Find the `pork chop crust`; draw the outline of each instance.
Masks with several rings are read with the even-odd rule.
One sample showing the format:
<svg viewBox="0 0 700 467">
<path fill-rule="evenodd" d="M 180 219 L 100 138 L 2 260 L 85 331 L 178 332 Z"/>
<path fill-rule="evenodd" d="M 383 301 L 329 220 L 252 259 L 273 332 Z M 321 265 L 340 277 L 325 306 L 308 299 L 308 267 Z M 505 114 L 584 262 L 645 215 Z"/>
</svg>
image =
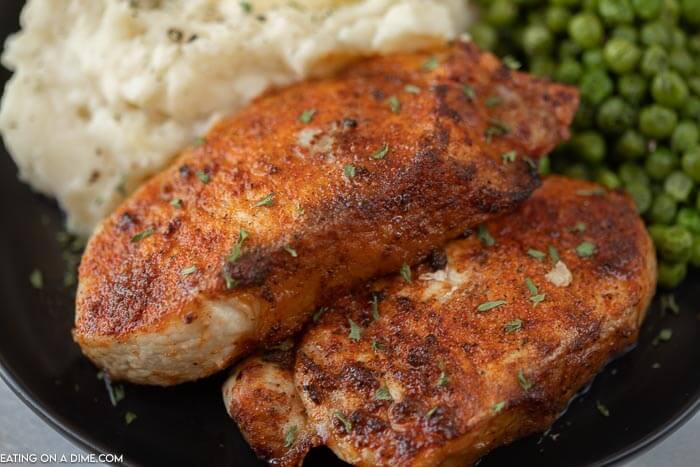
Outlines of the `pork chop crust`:
<svg viewBox="0 0 700 467">
<path fill-rule="evenodd" d="M 279 373 L 280 378 L 293 379 L 308 417 L 303 429 L 318 434 L 317 443 L 328 445 L 341 459 L 354 465 L 418 466 L 469 465 L 494 448 L 531 433 L 545 430 L 564 410 L 569 400 L 611 359 L 634 343 L 655 288 L 656 260 L 652 242 L 629 197 L 619 191 L 607 191 L 594 184 L 552 176 L 518 210 L 487 223 L 466 237 L 435 251 L 426 262 L 407 274 L 378 281 L 335 302 L 301 337 L 294 369 Z M 225 402 L 250 443 L 258 449 L 267 441 L 254 436 L 235 414 L 245 412 L 246 401 L 224 394 Z"/>
<path fill-rule="evenodd" d="M 229 365 L 237 357 L 264 342 L 277 342 L 298 331 L 316 306 L 342 294 L 369 279 L 423 259 L 431 249 L 457 236 L 466 228 L 516 207 L 539 185 L 533 161 L 566 138 L 578 98 L 576 90 L 513 71 L 471 44 L 458 42 L 442 49 L 370 59 L 351 67 L 334 78 L 307 82 L 269 93 L 215 127 L 200 144 L 187 150 L 170 168 L 150 180 L 102 223 L 89 243 L 80 266 L 74 337 L 86 355 L 115 378 L 146 384 L 169 385 L 206 376 Z M 502 154 L 513 151 L 518 156 L 514 162 L 504 162 Z"/>
</svg>

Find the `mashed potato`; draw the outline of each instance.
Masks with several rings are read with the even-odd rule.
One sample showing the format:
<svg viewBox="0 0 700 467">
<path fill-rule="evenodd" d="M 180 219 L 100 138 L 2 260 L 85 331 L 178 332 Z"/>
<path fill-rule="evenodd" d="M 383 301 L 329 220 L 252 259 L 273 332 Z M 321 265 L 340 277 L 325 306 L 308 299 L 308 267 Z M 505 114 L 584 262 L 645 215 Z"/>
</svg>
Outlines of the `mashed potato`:
<svg viewBox="0 0 700 467">
<path fill-rule="evenodd" d="M 357 56 L 417 48 L 457 36 L 466 28 L 468 13 L 465 0 L 250 0 L 30 0 L 21 15 L 22 31 L 9 39 L 1 63 L 16 72 L 6 88 L 0 111 L 0 132 L 18 165 L 22 179 L 41 192 L 56 198 L 67 213 L 69 229 L 86 234 L 145 178 L 164 167 L 176 153 L 204 131 L 221 114 L 235 111 L 268 87 L 283 85 L 311 75 L 325 74 Z"/>
</svg>

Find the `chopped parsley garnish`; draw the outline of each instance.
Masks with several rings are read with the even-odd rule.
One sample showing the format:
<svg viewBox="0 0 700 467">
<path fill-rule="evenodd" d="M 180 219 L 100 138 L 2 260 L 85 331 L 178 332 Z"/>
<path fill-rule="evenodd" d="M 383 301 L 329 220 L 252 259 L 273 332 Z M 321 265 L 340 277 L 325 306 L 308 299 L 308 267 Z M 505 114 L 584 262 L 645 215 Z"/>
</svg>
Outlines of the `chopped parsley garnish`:
<svg viewBox="0 0 700 467">
<path fill-rule="evenodd" d="M 236 285 L 236 281 L 233 278 L 228 270 L 224 267 L 223 272 L 222 270 L 222 275 L 225 282 L 226 289 L 229 290 L 233 289 Z"/>
<path fill-rule="evenodd" d="M 389 145 L 385 142 L 382 147 L 370 156 L 374 159 L 379 160 L 384 159 L 387 154 L 388 154 L 389 150 Z"/>
<path fill-rule="evenodd" d="M 251 13 L 253 8 L 250 2 L 246 1 L 240 1 L 239 4 L 242 10 L 246 13 Z"/>
<path fill-rule="evenodd" d="M 192 146 L 196 148 L 201 146 L 205 143 L 205 139 L 202 137 L 196 137 L 192 142 Z"/>
<path fill-rule="evenodd" d="M 237 242 L 235 243 L 226 259 L 227 262 L 234 263 L 241 257 L 243 245 L 245 241 L 249 236 L 248 232 L 242 228 L 239 231 L 239 236 Z"/>
<path fill-rule="evenodd" d="M 404 91 L 408 93 L 415 94 L 419 94 L 421 91 L 421 89 L 417 86 L 410 84 L 409 84 L 404 87 Z"/>
<path fill-rule="evenodd" d="M 554 246 L 550 244 L 548 247 L 549 256 L 550 256 L 552 264 L 555 264 L 560 261 L 560 257 L 558 251 Z"/>
<path fill-rule="evenodd" d="M 495 245 L 495 239 L 490 233 L 488 229 L 483 225 L 479 225 L 477 231 L 477 236 L 485 246 L 489 247 Z"/>
<path fill-rule="evenodd" d="M 308 109 L 306 110 L 305 110 L 299 115 L 298 120 L 302 123 L 307 124 L 311 122 L 316 113 L 316 109 Z"/>
<path fill-rule="evenodd" d="M 378 296 L 375 294 L 373 294 L 371 303 L 372 315 L 374 321 L 378 321 L 380 319 L 378 301 Z"/>
<path fill-rule="evenodd" d="M 187 276 L 192 274 L 196 272 L 197 271 L 197 267 L 193 265 L 185 268 L 181 270 L 181 274 L 184 276 Z"/>
<path fill-rule="evenodd" d="M 153 228 L 148 228 L 139 233 L 132 236 L 131 241 L 133 243 L 138 242 L 142 240 L 151 236 L 154 232 Z"/>
<path fill-rule="evenodd" d="M 515 319 L 505 324 L 504 328 L 505 332 L 510 333 L 515 332 L 521 329 L 522 327 L 523 321 L 520 319 Z"/>
<path fill-rule="evenodd" d="M 462 84 L 462 90 L 465 96 L 470 100 L 474 100 L 476 96 L 476 93 L 473 87 L 468 84 Z"/>
<path fill-rule="evenodd" d="M 296 438 L 297 431 L 298 429 L 296 425 L 293 425 L 286 431 L 285 436 L 285 440 L 284 447 L 286 448 L 290 448 L 293 444 Z"/>
<path fill-rule="evenodd" d="M 596 253 L 596 246 L 592 242 L 584 241 L 576 247 L 576 253 L 581 257 L 589 257 Z"/>
<path fill-rule="evenodd" d="M 507 55 L 502 58 L 503 63 L 509 68 L 513 70 L 517 70 L 521 68 L 521 64 L 517 59 L 510 55 Z"/>
<path fill-rule="evenodd" d="M 355 166 L 351 164 L 348 164 L 343 167 L 344 176 L 350 180 L 354 178 L 356 174 L 356 170 Z"/>
<path fill-rule="evenodd" d="M 352 429 L 352 423 L 339 411 L 335 411 L 333 415 L 336 419 L 337 419 L 342 423 L 345 430 L 347 434 L 351 433 Z"/>
<path fill-rule="evenodd" d="M 132 423 L 138 418 L 136 414 L 132 412 L 128 411 L 130 412 L 126 412 L 125 417 L 125 423 L 128 425 Z"/>
<path fill-rule="evenodd" d="M 536 305 L 544 300 L 546 296 L 545 294 L 539 294 L 537 286 L 534 283 L 529 277 L 526 277 L 525 282 L 528 289 L 531 295 L 529 300 L 535 305 Z"/>
<path fill-rule="evenodd" d="M 389 401 L 393 400 L 389 390 L 386 386 L 383 386 L 378 389 L 377 390 L 374 395 L 374 399 L 377 400 Z"/>
<path fill-rule="evenodd" d="M 663 342 L 667 342 L 671 340 L 673 331 L 669 328 L 665 328 L 660 331 L 658 336 L 657 338 L 658 340 Z"/>
<path fill-rule="evenodd" d="M 505 406 L 505 401 L 501 401 L 494 404 L 493 403 L 492 409 L 494 413 L 498 413 L 503 410 L 503 409 Z"/>
<path fill-rule="evenodd" d="M 528 249 L 528 255 L 536 259 L 541 261 L 542 260 L 547 256 L 544 252 L 534 249 Z"/>
<path fill-rule="evenodd" d="M 610 413 L 608 408 L 599 401 L 596 401 L 596 407 L 599 413 L 605 417 L 609 417 Z"/>
<path fill-rule="evenodd" d="M 437 387 L 443 387 L 447 385 L 449 381 L 443 364 L 440 365 L 441 371 L 441 372 L 438 379 L 436 383 Z"/>
<path fill-rule="evenodd" d="M 327 311 L 327 307 L 323 306 L 322 306 L 315 311 L 312 317 L 313 322 L 318 322 L 322 315 Z"/>
<path fill-rule="evenodd" d="M 680 307 L 676 301 L 675 297 L 672 293 L 668 293 L 660 296 L 660 304 L 662 312 L 670 311 L 673 315 L 679 315 L 680 311 Z"/>
<path fill-rule="evenodd" d="M 383 345 L 379 342 L 377 340 L 373 339 L 372 342 L 372 349 L 375 351 L 379 351 L 383 350 Z"/>
<path fill-rule="evenodd" d="M 404 263 L 400 269 L 400 273 L 402 277 L 406 283 L 411 283 L 412 281 L 412 273 L 411 269 L 409 265 Z"/>
<path fill-rule="evenodd" d="M 597 187 L 596 188 L 586 189 L 581 189 L 576 191 L 576 194 L 582 196 L 597 196 L 602 195 L 606 192 L 603 188 Z"/>
<path fill-rule="evenodd" d="M 422 68 L 423 70 L 428 71 L 433 71 L 439 66 L 439 62 L 436 56 L 431 56 L 423 63 Z"/>
<path fill-rule="evenodd" d="M 208 184 L 210 180 L 210 178 L 209 174 L 204 171 L 198 171 L 196 174 L 197 178 L 204 184 Z"/>
<path fill-rule="evenodd" d="M 273 205 L 274 203 L 274 193 L 269 193 L 254 204 L 254 207 L 268 207 Z"/>
<path fill-rule="evenodd" d="M 499 106 L 502 104 L 502 100 L 500 96 L 492 95 L 494 96 L 489 96 L 484 102 L 485 106 L 489 108 L 491 108 Z"/>
<path fill-rule="evenodd" d="M 477 311 L 480 312 L 484 312 L 489 311 L 497 307 L 507 304 L 507 300 L 495 300 L 493 301 L 489 301 L 482 303 L 477 307 Z"/>
<path fill-rule="evenodd" d="M 517 153 L 515 150 L 511 150 L 506 152 L 501 155 L 502 161 L 505 163 L 510 163 L 515 162 L 515 161 L 517 157 Z"/>
<path fill-rule="evenodd" d="M 425 418 L 427 419 L 431 418 L 435 413 L 437 411 L 438 407 L 437 406 L 432 408 L 426 413 Z"/>
<path fill-rule="evenodd" d="M 35 269 L 30 273 L 29 280 L 32 286 L 36 289 L 42 289 L 44 284 L 42 272 L 38 269 Z"/>
<path fill-rule="evenodd" d="M 350 318 L 348 318 L 348 319 L 350 326 L 350 331 L 348 337 L 352 340 L 356 342 L 360 340 L 362 335 L 362 328 Z"/>
<path fill-rule="evenodd" d="M 178 198 L 175 198 L 170 201 L 170 205 L 176 208 L 181 208 L 182 206 L 182 199 Z"/>
<path fill-rule="evenodd" d="M 494 137 L 500 136 L 504 136 L 510 133 L 510 127 L 504 122 L 500 120 L 496 119 L 490 119 L 489 124 L 484 133 L 485 138 L 487 143 L 491 143 Z"/>
<path fill-rule="evenodd" d="M 587 227 L 587 224 L 583 222 L 577 222 L 574 226 L 569 229 L 570 231 L 574 232 L 578 232 L 580 233 L 585 231 Z"/>
<path fill-rule="evenodd" d="M 298 257 L 298 253 L 297 252 L 294 248 L 289 245 L 286 245 L 282 248 L 284 248 L 284 250 L 288 252 L 293 258 L 297 258 Z"/>
<path fill-rule="evenodd" d="M 387 103 L 393 113 L 399 113 L 401 109 L 401 104 L 397 97 L 396 96 L 392 96 L 388 98 Z"/>
<path fill-rule="evenodd" d="M 111 404 L 115 407 L 117 406 L 119 402 L 125 398 L 125 391 L 123 385 L 113 386 L 109 375 L 101 371 L 97 373 L 97 378 L 105 383 L 105 387 Z"/>
<path fill-rule="evenodd" d="M 523 390 L 527 391 L 532 388 L 533 384 L 533 383 L 526 379 L 523 369 L 519 369 L 517 377 L 520 384 L 523 389 Z"/>
</svg>

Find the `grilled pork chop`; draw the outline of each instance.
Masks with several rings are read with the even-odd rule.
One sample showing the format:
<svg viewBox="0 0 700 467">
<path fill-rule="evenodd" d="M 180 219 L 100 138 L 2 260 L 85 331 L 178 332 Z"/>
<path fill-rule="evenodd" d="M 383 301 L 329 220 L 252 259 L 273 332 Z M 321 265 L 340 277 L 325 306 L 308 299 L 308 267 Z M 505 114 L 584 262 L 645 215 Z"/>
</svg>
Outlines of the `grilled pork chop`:
<svg viewBox="0 0 700 467">
<path fill-rule="evenodd" d="M 262 342 L 276 342 L 298 331 L 316 306 L 377 275 L 395 271 L 424 257 L 433 247 L 459 235 L 466 228 L 515 207 L 539 185 L 533 161 L 568 135 L 568 126 L 577 105 L 576 90 L 511 71 L 489 54 L 482 54 L 472 45 L 460 42 L 444 49 L 366 60 L 334 78 L 295 85 L 260 98 L 241 113 L 218 124 L 199 145 L 185 152 L 172 167 L 149 181 L 101 224 L 89 243 L 81 263 L 74 336 L 85 354 L 114 378 L 148 384 L 169 385 L 206 376 L 229 365 L 238 356 Z"/>
<path fill-rule="evenodd" d="M 226 408 L 258 455 L 274 465 L 298 465 L 311 447 L 325 443 L 342 459 L 355 465 L 422 466 L 470 464 L 495 447 L 550 426 L 576 392 L 599 371 L 606 362 L 634 342 L 655 288 L 656 266 L 653 246 L 630 198 L 619 192 L 607 192 L 593 184 L 551 176 L 519 210 L 488 223 L 466 239 L 454 241 L 409 274 L 379 281 L 334 303 L 305 333 L 297 350 L 285 346 L 243 361 L 223 388 Z"/>
</svg>

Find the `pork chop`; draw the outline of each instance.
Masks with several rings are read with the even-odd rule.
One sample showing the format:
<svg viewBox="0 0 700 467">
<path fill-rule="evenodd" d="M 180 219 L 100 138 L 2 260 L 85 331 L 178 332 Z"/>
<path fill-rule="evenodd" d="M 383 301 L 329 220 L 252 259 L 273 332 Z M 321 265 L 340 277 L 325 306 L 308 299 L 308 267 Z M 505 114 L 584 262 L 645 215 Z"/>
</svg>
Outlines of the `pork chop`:
<svg viewBox="0 0 700 467">
<path fill-rule="evenodd" d="M 528 197 L 539 184 L 533 161 L 564 139 L 577 104 L 577 91 L 514 71 L 469 43 L 459 42 L 442 49 L 366 60 L 333 78 L 293 85 L 258 99 L 239 114 L 223 121 L 165 171 L 150 180 L 102 223 L 90 241 L 80 266 L 74 337 L 86 355 L 114 378 L 147 384 L 168 385 L 204 377 L 228 366 L 235 358 L 263 343 L 277 342 L 298 331 L 317 305 L 345 293 L 368 279 L 420 261 L 432 249 L 486 219 L 511 209 Z"/>
<path fill-rule="evenodd" d="M 358 465 L 408 466 L 469 465 L 494 448 L 534 432 L 543 431 L 561 414 L 570 399 L 612 358 L 634 343 L 655 288 L 656 262 L 652 243 L 629 197 L 619 191 L 607 191 L 594 184 L 552 176 L 517 211 L 485 224 L 467 237 L 434 252 L 428 262 L 401 276 L 380 280 L 336 302 L 303 334 L 298 349 L 275 349 L 243 361 L 223 388 L 227 409 L 257 454 L 274 465 L 299 465 L 310 448 L 325 443 L 344 461 Z"/>
</svg>

